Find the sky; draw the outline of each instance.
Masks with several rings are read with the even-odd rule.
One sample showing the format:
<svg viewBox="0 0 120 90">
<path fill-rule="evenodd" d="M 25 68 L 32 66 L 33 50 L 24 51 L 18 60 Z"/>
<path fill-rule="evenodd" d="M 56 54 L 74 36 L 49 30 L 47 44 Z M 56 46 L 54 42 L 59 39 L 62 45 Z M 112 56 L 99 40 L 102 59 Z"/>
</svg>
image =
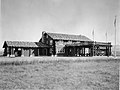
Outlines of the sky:
<svg viewBox="0 0 120 90">
<path fill-rule="evenodd" d="M 112 42 L 110 43 L 114 44 L 115 30 L 114 24 L 115 16 L 117 15 L 116 21 L 117 20 L 116 26 L 117 34 L 117 44 L 120 44 L 120 38 L 119 40 L 120 30 L 120 11 L 119 13 L 120 7 L 120 0 L 1 0 L 1 16 L 0 21 L 1 19 L 0 26 L 0 48 L 2 48 L 4 40 L 5 41 L 37 41 L 41 38 L 42 32 L 43 31 L 49 32 L 62 33 L 80 35 L 84 35 L 91 39 L 93 39 L 92 32 L 94 29 L 94 40 L 97 41 L 101 41 L 106 42 L 106 38 L 105 34 L 107 31 L 107 41 Z"/>
</svg>

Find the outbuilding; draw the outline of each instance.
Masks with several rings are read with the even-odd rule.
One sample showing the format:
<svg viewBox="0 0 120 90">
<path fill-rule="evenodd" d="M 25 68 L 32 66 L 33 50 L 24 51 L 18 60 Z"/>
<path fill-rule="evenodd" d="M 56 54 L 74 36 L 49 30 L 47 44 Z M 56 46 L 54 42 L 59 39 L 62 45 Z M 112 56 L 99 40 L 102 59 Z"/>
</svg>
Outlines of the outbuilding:
<svg viewBox="0 0 120 90">
<path fill-rule="evenodd" d="M 44 44 L 41 42 L 31 42 L 17 41 L 5 41 L 3 46 L 4 50 L 4 56 L 40 56 L 44 55 L 48 56 L 49 54 L 49 49 L 50 47 L 48 45 Z"/>
</svg>

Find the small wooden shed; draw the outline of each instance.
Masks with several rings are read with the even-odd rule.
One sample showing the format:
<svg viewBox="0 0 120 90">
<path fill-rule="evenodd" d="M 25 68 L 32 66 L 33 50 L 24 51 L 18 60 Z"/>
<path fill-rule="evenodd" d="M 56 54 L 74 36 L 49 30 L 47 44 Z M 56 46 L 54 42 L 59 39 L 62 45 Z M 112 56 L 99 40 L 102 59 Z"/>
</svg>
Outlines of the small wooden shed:
<svg viewBox="0 0 120 90">
<path fill-rule="evenodd" d="M 49 55 L 49 46 L 40 42 L 31 42 L 17 41 L 5 41 L 3 46 L 4 50 L 4 56 L 38 56 L 45 55 Z"/>
</svg>

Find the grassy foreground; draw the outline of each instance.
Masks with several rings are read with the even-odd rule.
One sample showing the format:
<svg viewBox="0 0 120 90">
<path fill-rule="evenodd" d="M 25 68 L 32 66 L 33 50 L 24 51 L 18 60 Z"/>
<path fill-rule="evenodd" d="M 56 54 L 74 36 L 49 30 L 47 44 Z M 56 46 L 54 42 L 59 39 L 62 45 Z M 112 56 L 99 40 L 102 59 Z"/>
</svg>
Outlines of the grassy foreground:
<svg viewBox="0 0 120 90">
<path fill-rule="evenodd" d="M 55 58 L 49 57 L 51 58 L 46 57 L 38 58 L 40 57 L 36 58 L 1 58 L 0 61 L 0 90 L 119 90 L 119 61 L 112 58 L 66 58 Z"/>
</svg>

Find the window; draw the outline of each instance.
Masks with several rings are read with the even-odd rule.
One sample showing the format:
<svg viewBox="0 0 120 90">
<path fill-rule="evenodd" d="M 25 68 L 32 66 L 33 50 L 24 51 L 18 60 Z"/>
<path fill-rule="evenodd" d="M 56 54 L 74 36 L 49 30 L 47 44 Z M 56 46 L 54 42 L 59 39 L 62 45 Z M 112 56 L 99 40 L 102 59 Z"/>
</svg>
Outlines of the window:
<svg viewBox="0 0 120 90">
<path fill-rule="evenodd" d="M 48 35 L 46 35 L 46 38 L 48 38 Z"/>
<path fill-rule="evenodd" d="M 59 50 L 59 52 L 64 53 L 65 51 L 65 49 L 63 48 Z"/>
<path fill-rule="evenodd" d="M 50 40 L 50 45 L 53 45 L 53 40 Z"/>
<path fill-rule="evenodd" d="M 46 44 L 48 44 L 48 41 L 46 41 Z"/>
<path fill-rule="evenodd" d="M 21 48 L 18 48 L 18 50 L 21 50 Z"/>
<path fill-rule="evenodd" d="M 61 52 L 64 53 L 65 51 L 65 49 L 62 49 Z"/>
<path fill-rule="evenodd" d="M 68 41 L 68 44 L 72 44 L 72 41 Z"/>
<path fill-rule="evenodd" d="M 51 47 L 50 49 L 50 53 L 52 54 L 53 53 L 53 49 Z"/>
</svg>

